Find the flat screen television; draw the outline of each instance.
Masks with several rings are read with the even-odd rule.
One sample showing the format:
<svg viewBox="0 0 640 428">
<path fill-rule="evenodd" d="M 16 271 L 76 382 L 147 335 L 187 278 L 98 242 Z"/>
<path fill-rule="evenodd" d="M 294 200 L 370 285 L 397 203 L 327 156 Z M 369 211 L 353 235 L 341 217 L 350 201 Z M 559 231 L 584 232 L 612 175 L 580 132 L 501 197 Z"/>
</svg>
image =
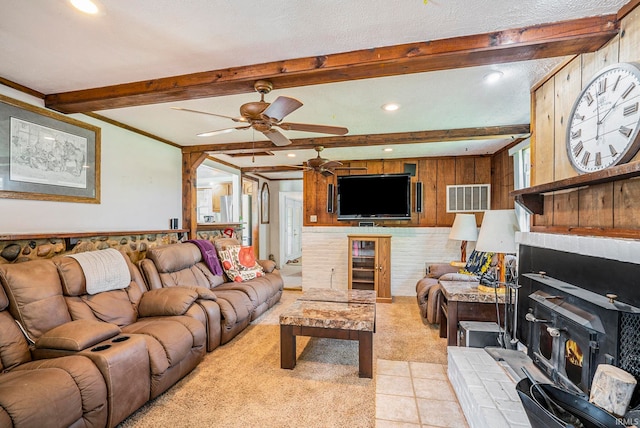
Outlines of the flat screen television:
<svg viewBox="0 0 640 428">
<path fill-rule="evenodd" d="M 372 174 L 370 175 L 346 175 L 337 177 L 337 220 L 360 220 L 364 219 L 397 220 L 411 219 L 411 174 Z"/>
</svg>

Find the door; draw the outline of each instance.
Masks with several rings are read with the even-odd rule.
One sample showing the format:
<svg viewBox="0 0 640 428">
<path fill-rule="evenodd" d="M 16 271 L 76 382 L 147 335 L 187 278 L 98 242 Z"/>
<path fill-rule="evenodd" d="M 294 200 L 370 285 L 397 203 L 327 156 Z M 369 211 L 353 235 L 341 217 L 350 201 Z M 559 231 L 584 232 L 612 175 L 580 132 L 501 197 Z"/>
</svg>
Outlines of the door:
<svg viewBox="0 0 640 428">
<path fill-rule="evenodd" d="M 391 279 L 390 264 L 391 256 L 390 239 L 381 237 L 377 241 L 376 261 L 377 271 L 376 285 L 378 301 L 381 302 L 391 302 Z"/>
<path fill-rule="evenodd" d="M 349 237 L 349 246 L 349 289 L 368 290 L 376 291 L 376 279 L 378 271 L 377 258 L 376 253 L 377 239 L 373 238 L 359 237 L 355 238 Z"/>
<path fill-rule="evenodd" d="M 284 202 L 285 208 L 285 232 L 284 237 L 285 261 L 292 260 L 301 257 L 301 250 L 302 246 L 301 242 L 302 222 L 302 200 L 291 198 L 285 196 Z"/>
</svg>

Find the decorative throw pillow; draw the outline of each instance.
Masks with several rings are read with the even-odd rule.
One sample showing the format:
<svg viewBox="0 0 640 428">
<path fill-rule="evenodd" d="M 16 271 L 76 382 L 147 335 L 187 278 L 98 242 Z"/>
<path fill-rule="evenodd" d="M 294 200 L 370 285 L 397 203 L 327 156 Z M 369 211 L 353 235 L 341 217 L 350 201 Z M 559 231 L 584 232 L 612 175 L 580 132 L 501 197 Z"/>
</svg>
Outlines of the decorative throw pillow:
<svg viewBox="0 0 640 428">
<path fill-rule="evenodd" d="M 486 272 L 491 265 L 492 259 L 494 253 L 490 252 L 481 252 L 474 250 L 468 260 L 465 268 L 460 271 L 460 273 L 469 274 L 480 276 Z"/>
<path fill-rule="evenodd" d="M 233 246 L 225 250 L 219 251 L 218 255 L 222 264 L 223 269 L 230 280 L 236 282 L 243 282 L 258 277 L 263 276 L 264 272 L 261 266 L 256 262 L 253 247 Z"/>
</svg>

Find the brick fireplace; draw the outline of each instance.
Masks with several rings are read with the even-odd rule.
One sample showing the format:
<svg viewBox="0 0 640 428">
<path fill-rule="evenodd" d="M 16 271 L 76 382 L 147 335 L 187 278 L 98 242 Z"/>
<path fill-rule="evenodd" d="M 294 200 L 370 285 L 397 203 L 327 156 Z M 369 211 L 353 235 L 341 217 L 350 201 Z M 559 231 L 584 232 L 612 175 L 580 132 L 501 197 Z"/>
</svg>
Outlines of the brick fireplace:
<svg viewBox="0 0 640 428">
<path fill-rule="evenodd" d="M 519 253 L 519 278 L 518 319 L 516 337 L 528 347 L 529 357 L 523 353 L 495 348 L 488 351 L 478 348 L 448 347 L 448 375 L 469 425 L 473 427 L 489 428 L 497 426 L 530 427 L 528 418 L 516 392 L 516 383 L 525 376 L 521 368 L 526 367 L 539 382 L 548 383 L 550 377 L 582 393 L 590 387 L 597 364 L 604 362 L 613 362 L 638 378 L 638 360 L 635 355 L 640 347 L 640 316 L 635 308 L 640 307 L 640 288 L 637 284 L 640 273 L 640 241 L 532 233 L 518 233 Z M 634 421 L 640 420 L 637 410 L 627 415 Z M 638 396 L 637 390 L 630 408 L 637 408 Z M 605 294 L 617 294 L 612 304 Z"/>
</svg>

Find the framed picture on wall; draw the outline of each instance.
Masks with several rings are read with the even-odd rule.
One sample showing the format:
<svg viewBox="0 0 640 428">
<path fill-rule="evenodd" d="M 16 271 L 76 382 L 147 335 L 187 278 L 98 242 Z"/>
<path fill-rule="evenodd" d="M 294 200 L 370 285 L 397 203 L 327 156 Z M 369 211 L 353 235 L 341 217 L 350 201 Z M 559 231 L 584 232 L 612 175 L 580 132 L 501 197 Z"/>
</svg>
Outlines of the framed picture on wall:
<svg viewBox="0 0 640 428">
<path fill-rule="evenodd" d="M 57 113 L 0 95 L 0 198 L 29 199 L 89 203 L 100 203 L 100 128 Z"/>
<path fill-rule="evenodd" d="M 262 186 L 260 198 L 261 218 L 261 224 L 269 224 L 269 201 L 270 197 L 268 184 L 265 182 Z"/>
</svg>

